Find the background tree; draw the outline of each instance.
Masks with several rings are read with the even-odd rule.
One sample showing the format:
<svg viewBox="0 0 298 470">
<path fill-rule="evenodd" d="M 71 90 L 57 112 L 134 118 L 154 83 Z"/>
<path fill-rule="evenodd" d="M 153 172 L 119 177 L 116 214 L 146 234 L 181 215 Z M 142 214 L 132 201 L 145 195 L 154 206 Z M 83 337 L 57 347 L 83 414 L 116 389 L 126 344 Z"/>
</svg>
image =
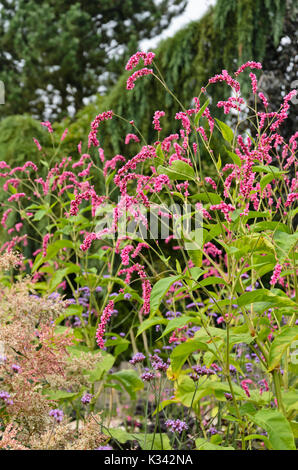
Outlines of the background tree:
<svg viewBox="0 0 298 470">
<path fill-rule="evenodd" d="M 206 84 L 209 77 L 220 72 L 224 68 L 232 71 L 237 69 L 238 65 L 250 59 L 263 62 L 263 70 L 258 73 L 260 89 L 268 95 L 273 106 L 270 110 L 278 110 L 284 93 L 295 87 L 297 76 L 297 2 L 293 0 L 218 0 L 215 7 L 211 8 L 200 20 L 192 22 L 178 32 L 172 37 L 162 41 L 156 50 L 156 61 L 163 74 L 168 85 L 185 105 L 190 105 L 192 97 L 198 94 L 202 85 Z M 150 78 L 137 81 L 133 94 L 125 91 L 128 73 L 124 72 L 109 91 L 96 96 L 96 100 L 81 109 L 73 120 L 66 118 L 56 126 L 59 139 L 65 127 L 69 127 L 69 133 L 63 144 L 64 154 L 70 153 L 75 159 L 76 144 L 82 139 L 85 152 L 87 148 L 86 141 L 90 127 L 90 123 L 98 113 L 108 109 L 135 121 L 145 138 L 151 141 L 155 138 L 152 123 L 153 114 L 156 109 L 165 109 L 166 115 L 162 123 L 165 134 L 169 129 L 174 130 L 175 122 L 168 121 L 179 109 L 177 105 L 158 83 Z M 108 159 L 119 153 L 125 152 L 124 137 L 127 132 L 131 132 L 131 125 L 115 119 L 107 124 L 102 123 L 100 137 Z M 20 120 L 9 120 L 10 136 L 8 140 L 7 126 L 4 119 L 0 124 L 0 153 L 4 161 L 9 143 L 9 157 L 19 152 L 19 142 L 16 136 L 21 134 L 23 125 Z M 213 87 L 211 107 L 223 121 L 226 115 L 213 104 L 219 100 L 227 97 L 228 89 L 224 84 Z M 296 107 L 292 105 L 287 123 L 281 130 L 286 139 L 292 135 L 297 125 Z M 246 74 L 242 74 L 247 86 L 246 93 L 250 93 L 249 85 L 250 81 Z M 29 159 L 32 142 L 31 135 L 27 144 Z M 222 148 L 218 151 L 222 156 Z"/>
<path fill-rule="evenodd" d="M 55 0 L 16 0 L 12 2 L 8 0 L 0 2 L 0 78 L 6 85 L 6 105 L 1 107 L 2 116 L 27 112 L 38 118 L 45 118 L 46 109 L 51 115 L 51 119 L 56 119 L 77 111 L 83 106 L 83 99 L 91 96 L 115 82 L 123 64 L 123 57 L 135 51 L 140 40 L 154 37 L 169 25 L 173 17 L 183 12 L 188 0 L 163 0 L 158 2 L 154 0 L 91 0 L 87 1 Z"/>
<path fill-rule="evenodd" d="M 191 99 L 199 94 L 202 86 L 206 85 L 210 77 L 227 68 L 232 73 L 241 64 L 249 60 L 261 61 L 263 65 L 262 71 L 257 71 L 260 89 L 270 98 L 271 107 L 270 111 L 278 111 L 283 95 L 296 87 L 294 83 L 297 78 L 297 11 L 296 2 L 291 0 L 218 0 L 215 5 L 198 21 L 191 22 L 172 37 L 162 41 L 156 51 L 156 62 L 162 73 L 168 86 L 186 107 L 191 105 Z M 107 109 L 112 109 L 116 114 L 124 116 L 129 120 L 134 119 L 138 127 L 149 142 L 157 136 L 152 125 L 152 117 L 156 109 L 163 109 L 167 116 L 161 120 L 165 135 L 169 130 L 174 131 L 178 121 L 169 119 L 179 110 L 179 106 L 170 95 L 166 93 L 157 81 L 149 78 L 137 81 L 133 92 L 125 91 L 128 73 L 124 71 L 111 91 L 104 96 L 99 96 L 96 101 L 80 111 L 74 124 L 70 126 L 69 143 L 73 146 L 77 140 L 86 139 L 90 124 L 95 115 Z M 131 126 L 115 119 L 101 126 L 101 143 L 107 151 L 107 158 L 111 158 L 116 153 L 125 152 L 124 139 L 125 133 L 131 132 Z M 223 84 L 212 88 L 212 113 L 225 121 L 226 115 L 215 106 L 218 100 L 226 99 L 229 95 L 229 87 Z M 292 105 L 287 123 L 281 130 L 286 139 L 292 135 L 297 124 L 297 113 Z M 239 76 L 244 94 L 249 98 L 251 90 L 248 72 Z M 222 149 L 218 148 L 219 152 L 222 157 Z"/>
<path fill-rule="evenodd" d="M 260 60 L 263 66 L 258 85 L 260 90 L 269 98 L 270 104 L 269 112 L 278 110 L 283 96 L 287 94 L 291 88 L 298 88 L 298 57 L 297 53 L 298 35 L 298 5 L 297 0 L 238 0 L 217 0 L 214 12 L 215 28 L 220 31 L 221 39 L 217 50 L 223 54 L 223 61 L 232 65 L 231 60 L 237 65 L 248 60 Z M 281 130 L 283 136 L 287 139 L 296 131 L 298 118 L 295 106 L 290 106 L 289 116 Z M 254 105 L 254 98 L 250 103 Z"/>
</svg>

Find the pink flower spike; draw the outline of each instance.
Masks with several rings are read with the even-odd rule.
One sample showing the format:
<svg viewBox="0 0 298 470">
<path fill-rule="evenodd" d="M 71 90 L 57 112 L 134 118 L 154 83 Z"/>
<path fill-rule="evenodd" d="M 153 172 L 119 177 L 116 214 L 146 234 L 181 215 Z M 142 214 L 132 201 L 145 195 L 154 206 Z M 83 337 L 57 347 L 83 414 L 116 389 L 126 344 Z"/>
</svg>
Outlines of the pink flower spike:
<svg viewBox="0 0 298 470">
<path fill-rule="evenodd" d="M 6 222 L 9 215 L 12 211 L 12 209 L 10 208 L 8 209 L 4 212 L 1 220 L 1 224 L 3 227 L 7 229 Z"/>
<path fill-rule="evenodd" d="M 99 156 L 100 159 L 102 163 L 105 161 L 104 150 L 102 148 L 98 148 Z"/>
<path fill-rule="evenodd" d="M 92 145 L 96 147 L 100 146 L 99 145 L 99 142 L 97 138 L 97 130 L 100 122 L 104 121 L 105 120 L 112 119 L 113 115 L 113 111 L 109 110 L 97 115 L 93 122 L 91 124 L 91 130 L 88 137 L 88 149 Z"/>
<path fill-rule="evenodd" d="M 156 55 L 152 52 L 145 53 L 145 52 L 138 51 L 132 56 L 131 56 L 126 65 L 125 69 L 127 70 L 131 70 L 136 67 L 139 63 L 139 62 L 142 58 L 145 66 L 151 65 L 152 62 L 155 56 Z"/>
<path fill-rule="evenodd" d="M 162 131 L 162 129 L 160 125 L 159 119 L 164 116 L 165 116 L 165 112 L 163 111 L 155 111 L 153 118 L 154 129 L 158 131 L 158 132 Z"/>
<path fill-rule="evenodd" d="M 251 72 L 250 75 L 251 80 L 252 84 L 252 88 L 253 94 L 256 94 L 257 92 L 257 79 L 255 74 Z"/>
<path fill-rule="evenodd" d="M 105 333 L 106 327 L 106 325 L 114 311 L 114 302 L 112 299 L 105 308 L 101 317 L 101 319 L 96 332 L 96 342 L 100 349 L 104 349 L 104 341 L 103 337 Z"/>
<path fill-rule="evenodd" d="M 145 67 L 145 68 L 139 70 L 133 73 L 127 80 L 127 87 L 126 85 L 127 90 L 132 90 L 135 86 L 135 81 L 140 77 L 148 75 L 153 74 L 153 70 Z"/>
<path fill-rule="evenodd" d="M 262 64 L 259 62 L 249 61 L 239 67 L 237 71 L 235 72 L 235 76 L 237 76 L 241 73 L 247 68 L 256 69 L 262 69 Z"/>
<path fill-rule="evenodd" d="M 14 194 L 8 198 L 8 202 L 17 201 L 19 201 L 20 198 L 25 197 L 26 197 L 26 194 L 24 193 L 17 193 L 15 194 Z"/>
<path fill-rule="evenodd" d="M 68 132 L 68 128 L 66 128 L 63 133 L 61 137 L 61 143 L 66 137 Z"/>
<path fill-rule="evenodd" d="M 113 170 L 115 170 L 117 162 L 121 161 L 124 162 L 126 161 L 124 156 L 120 155 L 117 155 L 110 160 L 106 161 L 104 168 L 104 175 L 106 178 L 108 171 L 109 168 Z"/>
<path fill-rule="evenodd" d="M 297 191 L 296 193 L 292 192 L 294 193 L 289 193 L 286 201 L 285 206 L 286 207 L 290 206 L 295 200 L 298 200 L 298 195 Z"/>
<path fill-rule="evenodd" d="M 41 122 L 41 125 L 47 128 L 49 133 L 53 133 L 53 130 L 50 122 L 48 121 L 44 121 L 46 122 Z"/>
<path fill-rule="evenodd" d="M 276 284 L 280 277 L 281 272 L 282 270 L 282 266 L 278 263 L 277 263 L 274 269 L 273 274 L 270 281 L 270 285 L 273 286 Z"/>
<path fill-rule="evenodd" d="M 38 140 L 34 138 L 33 139 L 33 140 L 39 151 L 43 150 L 42 149 L 42 148 Z"/>
<path fill-rule="evenodd" d="M 262 101 L 265 108 L 266 108 L 270 105 L 269 104 L 266 98 L 263 93 L 260 92 L 259 95 L 259 97 Z"/>
<path fill-rule="evenodd" d="M 131 140 L 137 143 L 141 141 L 140 140 L 136 135 L 132 133 L 128 133 L 125 138 L 125 145 L 128 145 L 129 144 Z"/>
<path fill-rule="evenodd" d="M 4 161 L 0 161 L 0 169 L 10 169 L 10 166 Z"/>
<path fill-rule="evenodd" d="M 53 235 L 54 234 L 46 234 L 43 239 L 42 248 L 43 249 L 42 256 L 45 257 L 46 257 L 47 253 L 47 249 L 48 243 L 50 239 Z"/>
<path fill-rule="evenodd" d="M 206 183 L 211 185 L 214 190 L 216 191 L 217 187 L 216 183 L 214 181 L 211 177 L 205 177 L 205 179 Z"/>
</svg>

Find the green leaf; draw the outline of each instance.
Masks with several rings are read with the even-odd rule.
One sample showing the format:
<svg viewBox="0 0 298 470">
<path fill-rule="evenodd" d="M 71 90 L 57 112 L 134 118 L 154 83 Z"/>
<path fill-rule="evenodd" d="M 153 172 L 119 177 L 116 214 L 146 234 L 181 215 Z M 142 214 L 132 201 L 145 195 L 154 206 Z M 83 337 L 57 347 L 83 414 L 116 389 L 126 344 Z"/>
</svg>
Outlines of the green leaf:
<svg viewBox="0 0 298 470">
<path fill-rule="evenodd" d="M 268 365 L 268 370 L 270 371 L 280 365 L 282 357 L 285 352 L 292 342 L 296 341 L 298 338 L 298 326 L 286 326 L 282 328 L 280 333 L 276 336 L 271 344 L 269 352 Z"/>
<path fill-rule="evenodd" d="M 150 328 L 155 325 L 160 324 L 166 324 L 167 322 L 167 320 L 161 317 L 152 317 L 154 318 L 149 318 L 142 322 L 139 327 L 137 333 L 136 337 L 137 337 L 144 331 Z"/>
<path fill-rule="evenodd" d="M 120 354 L 128 349 L 130 343 L 127 339 L 123 338 L 118 335 L 117 339 L 107 339 L 105 343 L 106 347 L 115 347 L 113 355 L 116 357 Z M 113 333 L 106 333 L 106 336 L 110 336 L 114 337 L 116 335 Z"/>
<path fill-rule="evenodd" d="M 189 356 L 194 352 L 198 350 L 208 350 L 208 346 L 200 339 L 192 338 L 187 341 L 177 346 L 173 351 L 170 356 L 171 360 L 171 369 L 174 374 L 179 373 L 182 367 Z"/>
<path fill-rule="evenodd" d="M 226 402 L 225 393 L 230 393 L 230 387 L 228 382 L 222 382 L 214 377 L 210 378 L 203 378 L 196 386 L 191 378 L 186 375 L 181 375 L 178 377 L 173 376 L 178 382 L 177 389 L 175 395 L 175 399 L 180 402 L 186 407 L 195 406 L 198 401 L 207 396 L 213 395 L 217 400 Z M 233 387 L 236 400 L 242 400 L 246 398 L 242 388 L 235 384 Z M 170 372 L 168 375 L 171 379 Z"/>
<path fill-rule="evenodd" d="M 150 297 L 150 310 L 152 315 L 154 315 L 158 310 L 161 302 L 163 298 L 166 294 L 173 283 L 181 279 L 181 275 L 177 275 L 161 279 L 153 286 Z"/>
<path fill-rule="evenodd" d="M 284 173 L 286 173 L 282 171 L 277 167 L 270 165 L 255 165 L 254 167 L 253 165 L 252 171 L 260 173 L 264 173 L 263 172 L 267 174 L 275 175 L 275 177 Z"/>
<path fill-rule="evenodd" d="M 262 191 L 273 179 L 276 179 L 276 175 L 274 174 L 268 174 L 264 176 L 263 176 L 260 181 L 260 187 Z"/>
<path fill-rule="evenodd" d="M 298 397 L 297 390 L 289 390 L 285 392 L 282 392 L 282 397 L 283 403 L 288 414 L 289 412 L 289 414 L 293 411 L 298 412 Z M 298 427 L 298 422 L 297 425 Z"/>
<path fill-rule="evenodd" d="M 40 265 L 51 259 L 58 253 L 60 249 L 65 248 L 71 248 L 75 249 L 75 245 L 74 244 L 71 240 L 63 239 L 62 240 L 58 240 L 53 243 L 47 247 L 47 253 L 46 257 L 42 257 L 42 256 L 41 252 L 36 258 L 32 268 L 32 272 L 34 272 L 38 269 Z"/>
<path fill-rule="evenodd" d="M 163 165 L 165 158 L 165 156 L 162 150 L 161 145 L 162 144 L 158 144 L 157 148 L 156 149 L 156 153 L 157 157 L 153 160 L 155 168 L 157 168 L 159 166 Z"/>
<path fill-rule="evenodd" d="M 190 249 L 188 252 L 189 257 L 196 267 L 200 267 L 202 264 L 202 257 L 203 255 L 201 250 L 198 250 Z M 200 228 L 199 230 L 201 230 Z"/>
<path fill-rule="evenodd" d="M 118 381 L 129 394 L 132 400 L 136 399 L 136 394 L 135 392 L 143 389 L 144 385 L 143 381 L 139 378 L 137 372 L 134 370 L 122 370 L 109 375 L 109 380 L 114 380 Z"/>
<path fill-rule="evenodd" d="M 249 415 L 253 422 L 262 428 L 267 432 L 269 441 L 272 446 L 273 450 L 296 450 L 293 433 L 291 427 L 289 423 L 282 413 L 277 410 L 269 409 L 264 409 L 259 411 L 253 415 Z"/>
<path fill-rule="evenodd" d="M 218 204 L 220 203 L 222 199 L 221 198 L 218 194 L 210 192 L 203 192 L 205 193 L 201 193 L 190 196 L 190 198 L 192 202 L 199 201 L 206 203 L 214 204 Z"/>
<path fill-rule="evenodd" d="M 199 339 L 205 343 L 211 343 L 217 340 L 221 340 L 227 343 L 227 330 L 219 328 L 213 327 L 208 327 L 208 331 L 209 335 L 207 333 L 203 328 L 195 333 L 195 338 Z M 229 343 L 232 347 L 234 344 L 241 343 L 249 344 L 255 340 L 248 331 L 246 326 L 241 326 L 236 328 L 231 328 L 229 334 Z"/>
<path fill-rule="evenodd" d="M 289 233 L 289 227 L 285 224 L 284 224 L 279 221 L 263 221 L 256 223 L 254 226 L 254 231 L 264 231 L 268 230 L 273 231 L 277 229 L 277 228 L 281 231 Z"/>
<path fill-rule="evenodd" d="M 194 121 L 195 126 L 197 127 L 200 119 L 202 116 L 206 108 L 209 104 L 209 97 L 204 103 L 198 112 L 195 116 Z"/>
<path fill-rule="evenodd" d="M 247 436 L 243 439 L 246 441 L 251 440 L 262 440 L 265 444 L 267 447 L 267 449 L 272 450 L 272 448 L 271 444 L 269 440 L 266 436 L 259 434 L 252 434 Z"/>
<path fill-rule="evenodd" d="M 232 159 L 235 165 L 237 165 L 240 169 L 242 165 L 242 162 L 239 156 L 233 152 L 232 152 L 228 150 L 226 150 L 228 154 Z"/>
<path fill-rule="evenodd" d="M 190 322 L 194 320 L 194 317 L 183 315 L 183 316 L 169 320 L 168 324 L 165 329 L 163 333 L 158 339 L 159 340 L 169 333 L 177 328 L 179 328 L 186 325 Z"/>
<path fill-rule="evenodd" d="M 256 303 L 260 302 L 264 302 L 264 310 L 269 307 L 296 307 L 296 303 L 285 295 L 279 295 L 274 292 L 274 290 L 262 289 L 258 289 L 253 291 L 242 294 L 237 300 L 238 306 L 245 306 Z"/>
<path fill-rule="evenodd" d="M 70 393 L 65 391 L 59 390 L 47 390 L 46 393 L 47 398 L 51 400 L 54 400 L 62 402 L 65 401 L 71 401 L 76 398 L 80 395 L 80 392 Z"/>
<path fill-rule="evenodd" d="M 290 423 L 294 437 L 297 438 L 298 438 L 298 423 L 293 421 L 291 422 Z"/>
<path fill-rule="evenodd" d="M 230 143 L 232 143 L 234 135 L 234 134 L 231 128 L 226 124 L 218 119 L 216 119 L 216 121 L 221 131 L 223 138 Z"/>
<path fill-rule="evenodd" d="M 79 316 L 82 314 L 83 310 L 83 306 L 79 305 L 71 305 L 65 309 L 64 313 L 59 316 L 55 321 L 55 324 L 58 325 L 69 316 Z"/>
<path fill-rule="evenodd" d="M 47 214 L 46 210 L 38 210 L 35 214 L 34 219 L 33 217 L 33 221 L 39 221 Z"/>
<path fill-rule="evenodd" d="M 206 439 L 201 438 L 197 438 L 195 441 L 196 445 L 196 450 L 236 450 L 232 447 L 225 447 L 218 445 L 212 443 Z"/>
<path fill-rule="evenodd" d="M 204 243 L 206 243 L 213 240 L 214 239 L 220 234 L 224 234 L 224 230 L 222 225 L 223 224 L 219 223 L 217 224 L 216 224 L 209 226 L 210 228 L 209 232 L 207 232 L 206 236 L 204 239 Z"/>
<path fill-rule="evenodd" d="M 135 441 L 139 442 L 140 447 L 144 450 L 170 450 L 171 448 L 168 436 L 164 433 L 161 435 L 156 433 L 156 434 L 133 433 L 129 433 L 125 430 L 118 428 L 113 428 L 107 429 L 103 428 L 103 433 L 107 436 L 114 439 L 120 443 L 120 444 L 124 444 L 128 441 Z"/>
<path fill-rule="evenodd" d="M 66 269 L 61 269 L 56 271 L 52 277 L 50 281 L 49 288 L 49 292 L 52 292 L 56 290 L 59 284 L 61 284 L 65 277 L 68 273 L 68 268 L 64 268 Z"/>
<path fill-rule="evenodd" d="M 167 435 L 168 434 L 161 433 L 163 434 L 149 434 L 138 433 L 134 434 L 131 434 L 134 440 L 138 441 L 140 446 L 143 450 L 171 450 L 171 447 L 169 439 Z"/>
<path fill-rule="evenodd" d="M 202 269 L 198 267 L 192 267 L 194 268 L 190 268 L 189 273 L 190 271 L 191 278 L 197 281 L 197 279 L 207 271 Z M 187 272 L 186 275 L 188 274 Z"/>
<path fill-rule="evenodd" d="M 286 233 L 283 231 L 278 230 L 274 233 L 274 237 L 273 238 L 276 245 L 276 251 L 279 263 L 283 264 L 286 259 L 291 251 L 295 246 L 298 242 L 298 232 L 291 234 Z"/>
<path fill-rule="evenodd" d="M 103 427 L 102 432 L 109 437 L 111 437 L 120 443 L 123 444 L 130 440 L 134 440 L 133 439 L 132 435 L 125 430 L 118 428 L 114 428 L 108 429 L 104 428 Z"/>
<path fill-rule="evenodd" d="M 224 285 L 228 285 L 226 282 L 226 281 L 219 277 L 211 276 L 199 281 L 199 286 L 203 287 L 211 285 L 219 285 L 217 286 Z"/>
<path fill-rule="evenodd" d="M 96 382 L 102 379 L 105 373 L 110 370 L 114 363 L 116 358 L 115 358 L 110 354 L 105 354 L 100 360 L 97 364 L 95 368 L 92 370 L 87 371 L 86 375 L 88 376 L 88 380 L 92 383 Z"/>
<path fill-rule="evenodd" d="M 195 180 L 196 178 L 193 168 L 190 165 L 183 161 L 179 160 L 175 160 L 170 167 L 165 168 L 167 167 L 159 166 L 157 169 L 158 174 L 165 174 L 172 180 Z"/>
</svg>

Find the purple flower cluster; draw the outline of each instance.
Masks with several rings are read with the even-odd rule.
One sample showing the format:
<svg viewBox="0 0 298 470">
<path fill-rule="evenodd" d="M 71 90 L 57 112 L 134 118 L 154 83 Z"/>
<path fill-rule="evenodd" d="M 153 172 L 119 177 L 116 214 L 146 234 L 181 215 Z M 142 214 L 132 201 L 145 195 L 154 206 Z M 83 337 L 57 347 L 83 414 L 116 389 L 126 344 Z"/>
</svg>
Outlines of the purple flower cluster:
<svg viewBox="0 0 298 470">
<path fill-rule="evenodd" d="M 167 311 L 165 315 L 169 320 L 172 319 L 180 317 L 182 315 L 181 312 L 177 311 L 178 312 L 171 311 Z"/>
<path fill-rule="evenodd" d="M 90 403 L 93 397 L 93 395 L 89 393 L 87 393 L 83 395 L 81 399 L 82 404 L 84 404 L 85 405 Z"/>
<path fill-rule="evenodd" d="M 13 399 L 12 401 L 11 396 L 8 392 L 4 391 L 0 391 L 0 399 L 2 399 L 6 404 L 7 405 L 12 405 L 13 403 Z"/>
<path fill-rule="evenodd" d="M 135 354 L 129 362 L 134 365 L 143 361 L 145 358 L 144 354 L 138 352 L 138 353 Z"/>
<path fill-rule="evenodd" d="M 170 360 L 169 359 L 165 362 L 156 354 L 152 355 L 150 355 L 150 358 L 151 364 L 154 370 L 161 371 L 165 372 L 168 368 L 170 364 Z"/>
<path fill-rule="evenodd" d="M 186 423 L 185 422 L 178 419 L 174 420 L 168 420 L 164 423 L 171 432 L 176 432 L 180 433 L 183 431 L 188 429 L 188 427 Z"/>
<path fill-rule="evenodd" d="M 150 372 L 148 368 L 146 368 L 144 373 L 141 376 L 141 380 L 143 380 L 145 382 L 150 382 L 150 381 L 155 379 L 156 377 L 156 375 L 152 372 Z"/>
<path fill-rule="evenodd" d="M 199 380 L 199 377 L 205 375 L 209 376 L 210 375 L 214 375 L 215 373 L 215 371 L 205 366 L 196 365 L 192 367 L 192 368 L 194 372 L 189 376 L 195 381 Z"/>
<path fill-rule="evenodd" d="M 49 416 L 53 417 L 54 421 L 58 422 L 56 423 L 61 423 L 63 419 L 64 415 L 63 411 L 59 409 L 53 409 L 49 411 Z"/>
<path fill-rule="evenodd" d="M 228 393 L 223 394 L 225 395 L 225 397 L 228 401 L 232 401 L 233 399 L 232 394 Z"/>
</svg>

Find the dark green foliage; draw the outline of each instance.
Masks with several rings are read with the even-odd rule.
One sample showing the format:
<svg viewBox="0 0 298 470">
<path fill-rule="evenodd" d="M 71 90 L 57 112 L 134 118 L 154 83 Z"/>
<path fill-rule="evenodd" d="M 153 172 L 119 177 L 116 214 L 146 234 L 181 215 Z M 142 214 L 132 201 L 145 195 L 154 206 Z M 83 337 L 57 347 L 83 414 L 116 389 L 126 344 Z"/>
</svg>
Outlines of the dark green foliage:
<svg viewBox="0 0 298 470">
<path fill-rule="evenodd" d="M 70 108 L 76 112 L 82 107 L 84 98 L 94 95 L 99 88 L 114 83 L 123 65 L 123 57 L 134 52 L 140 40 L 156 36 L 169 25 L 172 18 L 183 11 L 186 5 L 186 0 L 163 0 L 157 4 L 154 0 L 121 0 L 81 1 L 49 0 L 43 1 L 31 0 L 1 1 L 0 18 L 0 79 L 4 82 L 6 89 L 6 104 L 2 108 L 2 115 L 29 112 L 40 118 L 44 118 L 46 109 L 50 113 L 53 120 L 69 114 Z"/>
<path fill-rule="evenodd" d="M 282 32 L 286 6 L 285 0 L 229 0 L 218 0 L 215 7 L 215 27 L 221 31 L 221 37 L 224 41 L 224 62 L 229 61 L 229 50 L 235 52 L 238 48 L 238 55 L 237 60 L 238 64 L 250 60 L 263 61 L 268 43 L 272 39 L 275 46 L 277 48 Z M 230 46 L 227 50 L 226 43 Z M 235 53 L 230 58 L 235 58 Z"/>
<path fill-rule="evenodd" d="M 29 115 L 26 114 L 7 117 L 0 122 L 0 160 L 8 161 L 11 166 L 23 165 L 28 160 L 30 160 L 37 164 L 40 157 L 40 153 L 33 142 L 33 138 L 37 139 L 45 150 L 49 152 L 51 148 L 51 140 L 48 131 Z"/>
</svg>

